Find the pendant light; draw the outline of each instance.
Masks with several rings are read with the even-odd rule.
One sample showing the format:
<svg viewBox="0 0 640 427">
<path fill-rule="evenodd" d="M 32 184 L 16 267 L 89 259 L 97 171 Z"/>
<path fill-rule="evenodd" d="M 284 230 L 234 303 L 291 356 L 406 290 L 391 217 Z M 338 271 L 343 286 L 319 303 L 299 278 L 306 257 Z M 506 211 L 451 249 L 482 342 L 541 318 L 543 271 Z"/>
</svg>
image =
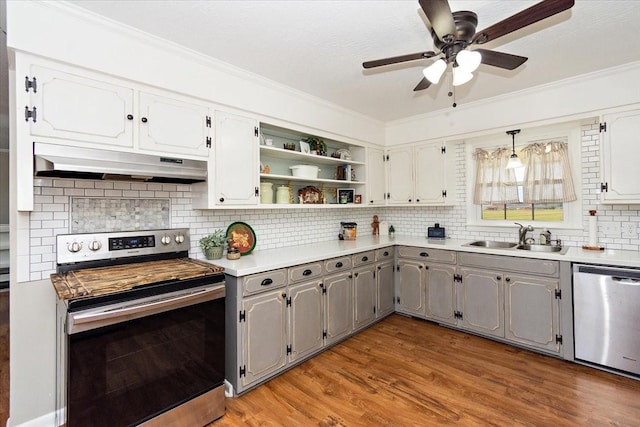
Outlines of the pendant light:
<svg viewBox="0 0 640 427">
<path fill-rule="evenodd" d="M 512 136 L 512 153 L 507 164 L 506 168 L 508 169 L 512 169 L 519 168 L 523 166 L 521 161 L 518 157 L 515 152 L 515 135 L 519 133 L 521 129 L 515 129 L 517 130 L 512 130 L 505 132 L 508 134 Z"/>
</svg>

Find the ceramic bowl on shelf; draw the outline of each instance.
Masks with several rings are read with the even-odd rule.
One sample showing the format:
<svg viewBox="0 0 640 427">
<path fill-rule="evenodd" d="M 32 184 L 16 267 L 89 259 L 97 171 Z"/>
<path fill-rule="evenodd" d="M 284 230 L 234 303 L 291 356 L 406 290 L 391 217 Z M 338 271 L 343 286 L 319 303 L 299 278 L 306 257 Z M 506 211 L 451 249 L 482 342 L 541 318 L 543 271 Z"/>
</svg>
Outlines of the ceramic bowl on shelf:
<svg viewBox="0 0 640 427">
<path fill-rule="evenodd" d="M 316 179 L 320 170 L 318 166 L 308 165 L 294 165 L 289 168 L 291 172 L 294 177 L 298 177 Z"/>
</svg>

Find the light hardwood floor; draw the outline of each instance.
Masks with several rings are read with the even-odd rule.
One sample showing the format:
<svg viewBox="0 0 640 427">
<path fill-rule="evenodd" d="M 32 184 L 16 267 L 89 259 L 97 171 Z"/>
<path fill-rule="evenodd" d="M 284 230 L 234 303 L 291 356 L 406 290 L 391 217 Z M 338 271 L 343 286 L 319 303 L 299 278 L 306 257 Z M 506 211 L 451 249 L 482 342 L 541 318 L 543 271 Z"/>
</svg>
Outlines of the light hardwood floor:
<svg viewBox="0 0 640 427">
<path fill-rule="evenodd" d="M 448 329 L 425 321 L 393 315 L 376 325 L 238 398 L 227 399 L 227 414 L 211 426 L 429 426 L 433 425 L 516 426 L 640 426 L 640 381 L 626 378 Z"/>
</svg>

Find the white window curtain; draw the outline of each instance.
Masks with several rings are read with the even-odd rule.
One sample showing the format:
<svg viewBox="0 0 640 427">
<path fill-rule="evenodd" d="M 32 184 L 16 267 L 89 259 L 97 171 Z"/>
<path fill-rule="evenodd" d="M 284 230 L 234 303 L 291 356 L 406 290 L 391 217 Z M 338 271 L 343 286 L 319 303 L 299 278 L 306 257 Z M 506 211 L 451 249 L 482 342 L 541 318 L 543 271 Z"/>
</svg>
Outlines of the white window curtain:
<svg viewBox="0 0 640 427">
<path fill-rule="evenodd" d="M 523 203 L 546 203 L 571 202 L 577 199 L 574 188 L 570 166 L 567 143 L 558 141 L 547 142 L 530 144 L 522 150 L 524 160 L 525 172 L 523 186 Z"/>
<path fill-rule="evenodd" d="M 517 182 L 514 170 L 506 168 L 511 152 L 509 149 L 501 148 L 491 152 L 481 149 L 477 149 L 474 153 L 474 157 L 476 161 L 476 174 L 474 194 L 474 204 L 490 204 L 497 203 L 501 204 L 514 203 L 519 203 Z"/>
</svg>

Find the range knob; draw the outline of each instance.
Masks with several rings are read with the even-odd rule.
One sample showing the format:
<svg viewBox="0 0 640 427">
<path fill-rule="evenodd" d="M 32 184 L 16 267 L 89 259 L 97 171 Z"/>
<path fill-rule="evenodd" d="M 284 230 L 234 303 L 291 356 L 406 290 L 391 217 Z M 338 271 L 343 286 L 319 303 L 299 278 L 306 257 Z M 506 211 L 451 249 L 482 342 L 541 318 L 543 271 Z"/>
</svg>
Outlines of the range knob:
<svg viewBox="0 0 640 427">
<path fill-rule="evenodd" d="M 69 244 L 68 247 L 68 251 L 74 253 L 75 253 L 79 252 L 82 248 L 82 244 L 81 242 L 77 242 L 73 241 L 75 242 Z"/>
<path fill-rule="evenodd" d="M 163 245 L 167 245 L 171 243 L 172 239 L 171 238 L 168 234 L 164 234 L 161 238 L 161 242 Z"/>
<path fill-rule="evenodd" d="M 183 234 L 180 233 L 175 236 L 175 242 L 178 244 L 182 244 L 184 242 L 185 238 Z"/>
<path fill-rule="evenodd" d="M 101 242 L 97 240 L 93 240 L 89 245 L 89 249 L 94 252 L 100 250 L 102 246 L 102 244 Z"/>
</svg>

